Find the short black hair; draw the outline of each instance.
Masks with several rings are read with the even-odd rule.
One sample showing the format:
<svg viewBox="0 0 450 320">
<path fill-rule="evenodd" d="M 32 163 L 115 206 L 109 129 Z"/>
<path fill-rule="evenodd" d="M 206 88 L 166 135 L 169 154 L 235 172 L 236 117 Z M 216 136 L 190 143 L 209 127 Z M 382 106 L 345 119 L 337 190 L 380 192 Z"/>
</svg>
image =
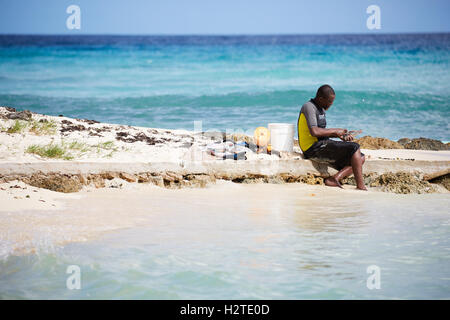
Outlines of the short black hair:
<svg viewBox="0 0 450 320">
<path fill-rule="evenodd" d="M 318 90 L 317 89 L 316 97 L 322 97 L 326 99 L 327 99 L 331 96 L 335 96 L 335 92 L 333 88 L 330 85 L 326 84 L 321 86 L 320 86 Z"/>
</svg>

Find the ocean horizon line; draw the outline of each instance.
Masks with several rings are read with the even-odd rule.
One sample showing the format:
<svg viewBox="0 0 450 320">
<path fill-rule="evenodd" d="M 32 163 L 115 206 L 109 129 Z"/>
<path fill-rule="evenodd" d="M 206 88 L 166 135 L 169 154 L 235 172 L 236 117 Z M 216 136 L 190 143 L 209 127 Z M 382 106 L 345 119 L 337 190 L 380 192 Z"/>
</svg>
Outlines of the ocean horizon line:
<svg viewBox="0 0 450 320">
<path fill-rule="evenodd" d="M 143 34 L 133 33 L 126 34 L 124 33 L 79 33 L 75 34 L 71 33 L 4 33 L 0 32 L 0 36 L 79 36 L 105 36 L 124 37 L 133 36 L 156 37 L 271 37 L 276 36 L 280 37 L 303 36 L 376 36 L 407 35 L 441 35 L 450 34 L 450 31 L 421 31 L 419 32 L 367 32 L 363 33 L 357 32 L 353 33 L 349 32 L 339 33 L 267 33 L 254 33 L 256 34 L 248 33 L 238 33 L 234 34 L 230 33 L 229 34 L 225 33 L 204 34 L 200 33 L 185 34 L 167 33 L 154 33 L 156 34 L 148 33 Z"/>
</svg>

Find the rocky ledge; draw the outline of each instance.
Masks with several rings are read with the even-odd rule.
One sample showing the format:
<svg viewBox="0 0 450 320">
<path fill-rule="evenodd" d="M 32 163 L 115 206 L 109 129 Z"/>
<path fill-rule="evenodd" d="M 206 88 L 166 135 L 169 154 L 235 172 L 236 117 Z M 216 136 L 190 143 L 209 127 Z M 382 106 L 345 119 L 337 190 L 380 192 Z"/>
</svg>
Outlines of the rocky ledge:
<svg viewBox="0 0 450 320">
<path fill-rule="evenodd" d="M 393 141 L 386 138 L 365 136 L 355 141 L 360 144 L 361 148 L 366 149 L 374 150 L 383 149 L 399 149 L 422 150 L 432 150 L 436 151 L 443 150 L 450 150 L 450 143 L 443 143 L 442 141 L 423 137 L 410 139 L 411 138 L 402 138 L 397 141 Z"/>
<path fill-rule="evenodd" d="M 65 193 L 78 192 L 86 186 L 92 186 L 96 188 L 121 188 L 124 183 L 150 183 L 159 187 L 175 189 L 186 187 L 205 187 L 209 184 L 213 184 L 219 179 L 231 181 L 235 183 L 273 183 L 277 184 L 288 183 L 304 183 L 312 185 L 324 185 L 324 178 L 315 174 L 297 175 L 286 173 L 282 173 L 275 175 L 253 174 L 212 174 L 198 173 L 184 174 L 168 171 L 163 173 L 143 172 L 136 174 L 132 174 L 124 172 L 106 172 L 94 174 L 65 174 L 54 172 L 36 172 L 30 175 L 16 174 L 0 176 L 0 183 L 4 183 L 17 180 L 32 186 Z M 450 174 L 443 175 L 438 177 L 429 179 L 418 173 L 397 172 L 380 174 L 372 173 L 364 175 L 366 185 L 383 191 L 402 194 L 415 193 L 426 193 L 439 192 L 439 184 L 450 191 Z M 352 176 L 343 180 L 343 184 L 355 185 L 355 181 Z"/>
</svg>

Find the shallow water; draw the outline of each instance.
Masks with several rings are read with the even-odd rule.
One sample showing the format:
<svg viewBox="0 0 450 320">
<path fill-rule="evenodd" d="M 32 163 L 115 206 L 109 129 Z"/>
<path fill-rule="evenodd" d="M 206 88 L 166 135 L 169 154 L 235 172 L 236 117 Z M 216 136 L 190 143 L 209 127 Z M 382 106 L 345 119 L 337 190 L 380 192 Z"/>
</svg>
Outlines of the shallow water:
<svg viewBox="0 0 450 320">
<path fill-rule="evenodd" d="M 103 214 L 83 226 L 72 226 L 88 232 L 96 228 L 107 229 L 109 223 L 118 226 L 118 220 L 128 223 L 134 221 L 134 225 L 104 233 L 85 242 L 76 242 L 61 246 L 42 246 L 38 253 L 20 256 L 11 255 L 0 262 L 0 298 L 23 298 L 90 299 L 94 298 L 147 299 L 354 299 L 411 299 L 450 298 L 450 215 L 448 211 L 450 198 L 447 194 L 399 195 L 376 192 L 365 193 L 351 190 L 336 190 L 318 186 L 261 184 L 255 185 L 239 185 L 230 183 L 201 189 L 166 190 L 155 188 L 131 191 L 115 190 L 102 190 L 98 193 L 84 193 L 82 201 L 70 200 L 65 211 L 67 228 L 82 210 L 94 216 L 96 208 L 103 210 Z M 81 271 L 81 290 L 68 290 L 66 286 L 66 270 L 69 265 L 78 265 Z M 380 267 L 381 288 L 369 290 L 365 284 L 369 275 L 366 271 L 371 264 Z M 49 230 L 62 225 L 64 221 L 48 222 Z M 111 222 L 105 221 L 105 211 L 111 218 Z"/>
</svg>

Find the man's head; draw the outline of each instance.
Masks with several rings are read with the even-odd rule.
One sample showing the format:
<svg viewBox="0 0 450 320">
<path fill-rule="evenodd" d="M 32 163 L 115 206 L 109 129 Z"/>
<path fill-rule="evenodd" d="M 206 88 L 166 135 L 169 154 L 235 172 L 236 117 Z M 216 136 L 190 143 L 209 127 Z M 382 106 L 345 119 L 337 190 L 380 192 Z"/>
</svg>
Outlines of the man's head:
<svg viewBox="0 0 450 320">
<path fill-rule="evenodd" d="M 316 96 L 314 100 L 318 105 L 326 110 L 333 104 L 335 97 L 335 93 L 333 89 L 330 85 L 325 84 L 320 87 L 317 91 Z"/>
</svg>

